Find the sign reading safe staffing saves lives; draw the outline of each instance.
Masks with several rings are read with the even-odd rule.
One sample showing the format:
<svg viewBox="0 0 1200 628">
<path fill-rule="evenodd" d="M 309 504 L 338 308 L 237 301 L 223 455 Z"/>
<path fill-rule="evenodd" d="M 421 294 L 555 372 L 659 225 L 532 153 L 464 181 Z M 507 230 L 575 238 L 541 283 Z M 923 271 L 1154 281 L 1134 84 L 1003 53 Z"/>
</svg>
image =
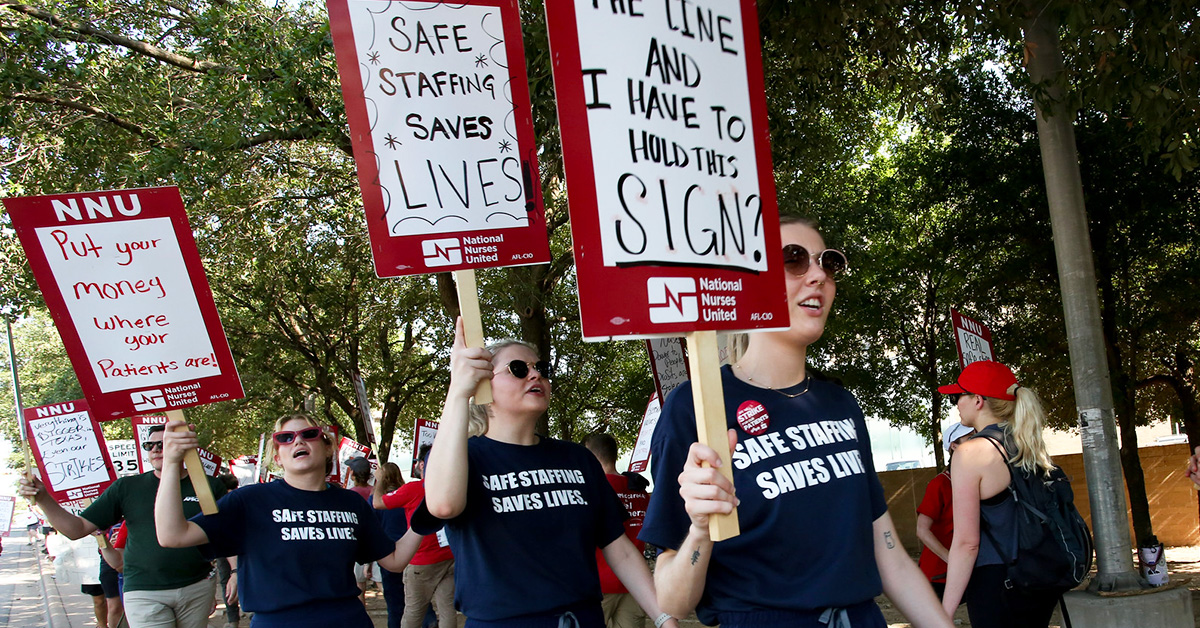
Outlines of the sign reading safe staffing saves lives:
<svg viewBox="0 0 1200 628">
<path fill-rule="evenodd" d="M 326 0 L 376 271 L 382 277 L 467 269 L 544 263 L 550 259 L 542 202 L 517 0 L 470 0 L 448 3 L 441 0 Z"/>
<path fill-rule="evenodd" d="M 178 409 L 244 396 L 177 187 L 164 187 L 4 199 L 4 203 L 62 339 L 93 414 L 102 421 L 161 410 Z"/>
<path fill-rule="evenodd" d="M 699 330 L 737 330 L 787 327 L 788 319 L 768 132 L 756 8 L 753 0 L 672 0 L 649 2 L 594 2 L 590 0 L 562 0 L 546 4 L 577 267 L 583 332 L 586 339 L 679 334 Z M 613 285 L 629 286 L 621 298 L 613 298 Z"/>
</svg>

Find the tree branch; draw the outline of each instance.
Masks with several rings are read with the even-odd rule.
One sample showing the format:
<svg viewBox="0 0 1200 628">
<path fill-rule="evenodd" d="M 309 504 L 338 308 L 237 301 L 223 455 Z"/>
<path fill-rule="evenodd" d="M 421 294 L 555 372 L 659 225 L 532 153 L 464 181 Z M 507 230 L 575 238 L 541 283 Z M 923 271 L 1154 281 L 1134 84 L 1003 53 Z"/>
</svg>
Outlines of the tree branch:
<svg viewBox="0 0 1200 628">
<path fill-rule="evenodd" d="M 156 146 L 172 146 L 163 142 L 156 136 L 141 126 L 108 112 L 93 106 L 65 99 L 42 95 L 35 95 L 17 94 L 8 96 L 11 100 L 52 105 L 67 108 L 85 113 L 89 116 L 108 122 L 138 136 L 146 139 Z"/>
<path fill-rule="evenodd" d="M 0 6 L 60 28 L 64 29 L 89 37 L 102 44 L 122 47 L 156 60 L 193 72 L 206 73 L 243 74 L 236 69 L 209 61 L 203 61 L 175 53 L 154 45 L 118 34 L 102 30 L 90 24 L 61 18 L 50 12 L 10 1 L 0 0 Z"/>
</svg>

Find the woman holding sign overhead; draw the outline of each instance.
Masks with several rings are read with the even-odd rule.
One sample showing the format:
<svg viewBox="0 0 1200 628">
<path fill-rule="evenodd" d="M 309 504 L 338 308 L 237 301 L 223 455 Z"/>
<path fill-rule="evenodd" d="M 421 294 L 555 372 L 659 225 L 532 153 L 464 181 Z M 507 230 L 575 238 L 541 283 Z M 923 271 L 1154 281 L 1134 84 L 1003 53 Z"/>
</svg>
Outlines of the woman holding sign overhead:
<svg viewBox="0 0 1200 628">
<path fill-rule="evenodd" d="M 283 479 L 239 488 L 219 500 L 217 513 L 184 519 L 177 480 L 185 453 L 198 444 L 193 430 L 170 431 L 185 424 L 181 420 L 170 423 L 166 432 L 162 483 L 154 506 L 158 540 L 166 547 L 199 546 L 209 556 L 237 556 L 236 584 L 242 610 L 254 613 L 251 628 L 329 628 L 371 628 L 372 623 L 358 597 L 359 591 L 354 578 L 354 564 L 375 561 L 392 571 L 401 571 L 416 550 L 421 537 L 411 533 L 392 543 L 367 502 L 353 492 L 325 483 L 335 449 L 324 429 L 307 415 L 284 416 L 275 423 L 270 455 L 283 469 Z"/>
<path fill-rule="evenodd" d="M 455 606 L 468 617 L 468 626 L 604 628 L 601 590 L 595 555 L 599 547 L 615 573 L 650 617 L 660 617 L 652 580 L 643 558 L 624 533 L 625 511 L 595 457 L 582 446 L 537 435 L 535 424 L 548 407 L 551 390 L 549 363 L 540 361 L 535 347 L 515 340 L 500 341 L 485 349 L 465 347 L 462 320 L 458 321 L 451 361 L 451 381 L 437 435 L 426 464 L 424 505 L 412 519 L 413 528 L 426 534 L 443 522 L 455 557 Z M 485 406 L 472 406 L 469 401 L 481 381 L 490 380 L 494 402 Z M 655 623 L 659 627 L 672 620 L 666 616 Z M 428 514 L 440 520 L 430 525 Z"/>
<path fill-rule="evenodd" d="M 883 591 L 918 628 L 951 626 L 926 579 L 899 543 L 874 466 L 863 413 L 852 395 L 836 384 L 814 378 L 806 369 L 807 348 L 821 337 L 836 294 L 836 280 L 847 267 L 845 255 L 828 247 L 810 221 L 784 217 L 781 226 L 790 326 L 787 330 L 749 334 L 734 365 L 721 368 L 734 482 L 730 483 L 714 467 L 721 464 L 716 451 L 698 442 L 691 386 L 683 383 L 667 398 L 651 443 L 655 488 L 639 539 L 662 548 L 655 575 L 660 605 L 673 616 L 682 617 L 695 610 L 703 623 L 725 628 L 787 626 L 834 628 L 887 626 L 873 599 Z M 733 512 L 736 505 L 742 534 L 715 544 L 709 538 L 709 516 Z"/>
</svg>

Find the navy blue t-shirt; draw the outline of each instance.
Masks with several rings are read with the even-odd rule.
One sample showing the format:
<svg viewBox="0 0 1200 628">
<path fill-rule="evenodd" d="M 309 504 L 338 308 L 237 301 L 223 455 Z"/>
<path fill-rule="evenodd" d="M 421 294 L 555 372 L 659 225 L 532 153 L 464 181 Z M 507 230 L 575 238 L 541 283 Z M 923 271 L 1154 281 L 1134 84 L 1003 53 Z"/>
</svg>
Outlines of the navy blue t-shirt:
<svg viewBox="0 0 1200 628">
<path fill-rule="evenodd" d="M 209 556 L 238 556 L 238 594 L 243 610 L 258 613 L 274 613 L 306 605 L 317 610 L 323 601 L 357 600 L 359 592 L 354 575 L 354 564 L 371 562 L 392 553 L 394 548 L 370 505 L 359 494 L 332 485 L 321 491 L 309 491 L 292 487 L 281 479 L 269 483 L 249 485 L 231 492 L 218 502 L 219 512 L 213 515 L 199 515 L 192 518 L 206 533 L 211 543 L 200 547 Z"/>
<path fill-rule="evenodd" d="M 623 535 L 627 515 L 594 455 L 580 445 L 543 437 L 534 446 L 508 444 L 481 436 L 468 439 L 469 466 L 466 510 L 456 518 L 443 522 L 455 559 L 455 607 L 472 619 L 492 621 L 572 609 L 581 604 L 599 604 L 602 596 L 594 553 Z M 422 504 L 412 522 L 413 528 L 424 535 L 436 530 Z"/>
<path fill-rule="evenodd" d="M 863 414 L 852 394 L 832 383 L 813 380 L 806 393 L 790 398 L 777 391 L 752 386 L 737 379 L 728 366 L 721 368 L 728 427 L 737 430 L 738 443 L 732 458 L 741 535 L 715 544 L 697 614 L 705 625 L 718 623 L 718 614 L 768 610 L 804 611 L 848 606 L 875 598 L 883 589 L 874 556 L 872 525 L 888 508 L 875 470 Z M 651 457 L 655 487 L 639 539 L 661 548 L 678 549 L 691 525 L 676 481 L 697 434 L 691 386 L 687 382 L 670 393 L 652 438 Z M 805 389 L 803 384 L 783 391 L 793 395 Z"/>
</svg>

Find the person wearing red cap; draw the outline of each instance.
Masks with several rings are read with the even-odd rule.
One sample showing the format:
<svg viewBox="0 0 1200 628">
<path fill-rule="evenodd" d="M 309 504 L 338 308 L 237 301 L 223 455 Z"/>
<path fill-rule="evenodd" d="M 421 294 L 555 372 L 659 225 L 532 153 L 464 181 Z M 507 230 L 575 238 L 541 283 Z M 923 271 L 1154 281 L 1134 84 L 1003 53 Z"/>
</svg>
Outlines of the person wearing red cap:
<svg viewBox="0 0 1200 628">
<path fill-rule="evenodd" d="M 1006 569 L 1003 556 L 1012 556 L 1015 551 L 1015 523 L 1016 505 L 1008 489 L 1012 478 L 1005 457 L 1016 467 L 1030 473 L 1048 474 L 1053 465 L 1042 437 L 1045 416 L 1040 399 L 1034 391 L 1020 386 L 1011 369 L 995 361 L 978 361 L 964 368 L 956 382 L 939 388 L 957 408 L 963 425 L 975 428 L 981 437 L 972 438 L 958 448 L 951 463 L 954 522 L 954 535 L 950 550 L 943 608 L 951 617 L 962 599 L 966 600 L 971 625 L 976 628 L 1046 628 L 1059 596 L 1005 587 Z M 981 535 L 981 519 L 987 526 L 989 534 Z M 1007 451 L 1003 453 L 993 437 L 1003 443 Z M 997 547 L 993 538 L 1006 547 Z"/>
</svg>

